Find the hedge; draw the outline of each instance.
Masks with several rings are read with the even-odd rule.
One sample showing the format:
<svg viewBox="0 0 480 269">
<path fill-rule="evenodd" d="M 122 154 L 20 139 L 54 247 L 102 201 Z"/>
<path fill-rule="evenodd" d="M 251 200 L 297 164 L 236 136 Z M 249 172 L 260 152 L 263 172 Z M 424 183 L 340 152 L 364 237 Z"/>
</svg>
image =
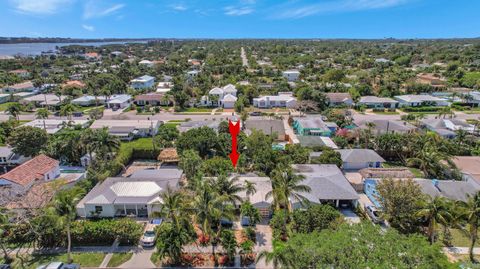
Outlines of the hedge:
<svg viewBox="0 0 480 269">
<path fill-rule="evenodd" d="M 443 109 L 443 107 L 425 106 L 421 107 L 405 107 L 404 106 L 403 111 L 408 112 L 437 112 Z"/>
<path fill-rule="evenodd" d="M 119 239 L 121 245 L 133 245 L 137 243 L 143 232 L 143 226 L 131 219 L 127 218 L 117 219 L 85 220 L 80 220 L 73 223 L 72 228 L 72 240 L 75 245 L 110 245 L 114 242 L 115 238 Z"/>
</svg>

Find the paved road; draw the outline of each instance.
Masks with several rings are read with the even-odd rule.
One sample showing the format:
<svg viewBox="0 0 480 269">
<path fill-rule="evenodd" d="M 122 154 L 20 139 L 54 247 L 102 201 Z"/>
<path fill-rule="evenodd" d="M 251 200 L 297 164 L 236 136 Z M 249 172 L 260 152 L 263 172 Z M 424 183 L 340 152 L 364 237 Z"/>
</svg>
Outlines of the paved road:
<svg viewBox="0 0 480 269">
<path fill-rule="evenodd" d="M 245 52 L 244 47 L 242 47 L 241 50 L 242 65 L 248 68 L 249 66 L 248 59 Z"/>
</svg>

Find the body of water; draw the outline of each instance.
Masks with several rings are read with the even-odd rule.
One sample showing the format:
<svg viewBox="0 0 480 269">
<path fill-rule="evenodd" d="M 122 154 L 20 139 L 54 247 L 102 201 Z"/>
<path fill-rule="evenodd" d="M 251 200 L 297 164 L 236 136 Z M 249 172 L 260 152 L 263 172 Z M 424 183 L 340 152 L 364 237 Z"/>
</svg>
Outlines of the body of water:
<svg viewBox="0 0 480 269">
<path fill-rule="evenodd" d="M 72 45 L 94 46 L 98 46 L 114 44 L 139 43 L 146 43 L 146 41 L 127 41 L 123 42 L 117 41 L 119 42 L 96 42 L 74 43 L 29 43 L 7 44 L 0 44 L 0 56 L 12 56 L 17 55 L 32 56 L 39 55 L 43 52 L 52 51 L 56 51 L 57 47 Z"/>
</svg>

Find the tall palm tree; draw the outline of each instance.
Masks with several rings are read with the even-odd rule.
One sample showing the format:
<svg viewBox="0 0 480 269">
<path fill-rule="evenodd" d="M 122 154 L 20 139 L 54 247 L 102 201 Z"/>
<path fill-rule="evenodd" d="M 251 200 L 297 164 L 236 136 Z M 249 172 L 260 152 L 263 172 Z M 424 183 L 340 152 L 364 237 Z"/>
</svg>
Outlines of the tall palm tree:
<svg viewBox="0 0 480 269">
<path fill-rule="evenodd" d="M 110 135 L 107 128 L 101 128 L 103 129 L 98 129 L 94 131 L 93 136 L 93 140 L 90 142 L 92 147 L 93 151 L 96 152 L 102 156 L 106 157 L 110 153 L 116 150 L 120 147 L 120 141 L 117 137 Z"/>
<path fill-rule="evenodd" d="M 7 108 L 6 111 L 17 120 L 19 120 L 19 116 L 22 109 L 21 105 L 18 103 L 12 103 L 14 104 L 10 104 Z"/>
<path fill-rule="evenodd" d="M 370 140 L 373 134 L 373 130 L 375 127 L 376 126 L 375 123 L 371 122 L 367 122 L 366 125 L 367 129 L 364 130 L 365 138 L 365 148 L 368 149 L 369 147 Z"/>
<path fill-rule="evenodd" d="M 277 209 L 283 208 L 287 208 L 289 212 L 293 212 L 292 205 L 290 199 L 302 203 L 306 200 L 300 193 L 305 192 L 310 192 L 311 188 L 309 186 L 301 184 L 304 178 L 303 176 L 294 174 L 291 168 L 277 168 L 272 171 L 272 190 L 266 194 L 266 199 L 273 197 L 274 199 L 274 203 Z"/>
<path fill-rule="evenodd" d="M 473 249 L 476 243 L 477 238 L 478 234 L 478 228 L 480 225 L 480 192 L 478 192 L 472 196 L 468 195 L 468 199 L 467 202 L 460 201 L 458 202 L 462 210 L 462 216 L 468 225 L 468 230 L 466 230 L 470 237 L 469 256 L 471 261 L 475 263 L 475 259 L 473 253 Z"/>
<path fill-rule="evenodd" d="M 443 197 L 439 197 L 431 198 L 430 196 L 425 200 L 421 201 L 420 205 L 421 209 L 416 212 L 416 216 L 422 218 L 428 225 L 428 230 L 427 232 L 431 244 L 434 244 L 436 232 L 438 228 L 438 224 L 446 226 L 452 218 L 452 216 L 449 211 L 450 209 L 447 199 Z"/>
<path fill-rule="evenodd" d="M 206 181 L 199 184 L 193 198 L 191 208 L 195 209 L 195 222 L 200 225 L 200 228 L 205 235 L 209 235 L 211 239 L 212 250 L 212 254 L 215 260 L 216 265 L 217 261 L 215 253 L 216 246 L 218 243 L 222 228 L 221 221 L 224 219 L 233 220 L 233 208 L 225 206 L 226 198 L 214 191 L 214 187 L 208 182 Z M 215 226 L 215 229 L 211 228 Z"/>
<path fill-rule="evenodd" d="M 161 194 L 160 197 L 162 200 L 161 210 L 157 213 L 156 211 L 153 215 L 158 215 L 171 221 L 174 225 L 178 226 L 182 226 L 187 218 L 188 219 L 187 211 L 185 206 L 185 202 L 186 198 L 181 192 L 177 191 L 173 191 L 168 187 L 167 191 Z"/>
<path fill-rule="evenodd" d="M 48 119 L 50 112 L 45 108 L 41 108 L 37 110 L 36 114 L 36 118 L 39 119 L 43 119 L 43 122 L 44 128 L 46 131 L 46 126 L 45 119 Z"/>
<path fill-rule="evenodd" d="M 59 192 L 54 199 L 53 204 L 51 209 L 56 216 L 58 216 L 58 220 L 61 226 L 62 226 L 66 229 L 67 237 L 67 259 L 68 263 L 72 263 L 71 250 L 72 241 L 71 238 L 71 223 L 75 220 L 76 214 L 76 205 L 80 200 L 83 194 L 83 191 L 79 189 L 73 189 L 69 191 Z"/>
<path fill-rule="evenodd" d="M 238 194 L 246 189 L 239 183 L 239 177 L 233 177 L 229 178 L 225 175 L 221 175 L 212 183 L 212 187 L 213 185 L 215 191 L 226 201 L 235 205 L 242 202 L 241 198 Z"/>
</svg>

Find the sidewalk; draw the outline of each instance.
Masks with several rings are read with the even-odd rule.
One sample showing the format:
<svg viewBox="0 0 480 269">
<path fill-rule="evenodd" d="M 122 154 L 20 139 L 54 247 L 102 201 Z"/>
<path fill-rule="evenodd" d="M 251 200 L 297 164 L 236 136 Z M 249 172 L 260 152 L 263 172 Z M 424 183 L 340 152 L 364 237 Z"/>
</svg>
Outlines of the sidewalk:
<svg viewBox="0 0 480 269">
<path fill-rule="evenodd" d="M 468 255 L 469 253 L 469 248 L 467 247 L 444 247 L 442 251 L 447 252 L 451 254 L 459 255 Z M 475 255 L 480 255 L 480 247 L 477 247 L 473 249 L 474 256 Z"/>
</svg>

